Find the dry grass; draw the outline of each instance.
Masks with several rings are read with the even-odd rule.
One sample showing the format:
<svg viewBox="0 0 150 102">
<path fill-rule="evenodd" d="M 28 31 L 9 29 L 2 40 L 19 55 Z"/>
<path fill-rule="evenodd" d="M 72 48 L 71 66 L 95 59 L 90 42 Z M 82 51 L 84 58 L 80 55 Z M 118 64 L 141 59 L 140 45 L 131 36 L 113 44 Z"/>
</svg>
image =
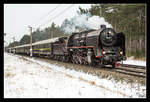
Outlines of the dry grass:
<svg viewBox="0 0 150 102">
<path fill-rule="evenodd" d="M 93 85 L 97 84 L 93 81 L 90 81 L 88 82 L 92 85 Z"/>
<path fill-rule="evenodd" d="M 73 78 L 73 76 L 68 74 L 64 74 L 68 77 Z"/>
<path fill-rule="evenodd" d="M 97 84 L 93 81 L 91 81 L 81 78 L 83 77 L 79 77 L 79 79 L 83 81 L 91 84 L 91 85 L 95 85 Z"/>
<path fill-rule="evenodd" d="M 33 75 L 34 75 L 32 72 L 28 74 Z"/>
<path fill-rule="evenodd" d="M 139 60 L 146 61 L 146 58 L 135 58 L 135 60 Z"/>
<path fill-rule="evenodd" d="M 105 90 L 117 93 L 124 95 L 122 96 L 128 96 L 124 93 L 119 91 L 112 90 L 107 88 L 102 85 L 97 85 L 94 81 L 90 81 L 82 78 L 83 77 L 79 77 L 80 80 L 88 83 L 92 85 L 94 85 L 101 88 L 105 89 Z"/>
<path fill-rule="evenodd" d="M 16 75 L 9 72 L 6 72 L 5 74 L 5 78 L 12 77 L 14 77 Z"/>
<path fill-rule="evenodd" d="M 86 82 L 88 82 L 88 80 L 86 80 L 81 77 L 79 77 L 80 80 Z"/>
<path fill-rule="evenodd" d="M 12 84 L 17 84 L 15 82 L 11 82 L 10 80 L 9 85 Z"/>
</svg>

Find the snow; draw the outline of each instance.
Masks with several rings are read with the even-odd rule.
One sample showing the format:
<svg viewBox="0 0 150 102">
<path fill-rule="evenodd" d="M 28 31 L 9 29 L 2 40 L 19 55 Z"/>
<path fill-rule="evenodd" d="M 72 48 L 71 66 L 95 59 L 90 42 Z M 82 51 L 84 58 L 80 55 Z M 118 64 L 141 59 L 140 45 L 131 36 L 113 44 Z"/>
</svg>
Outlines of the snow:
<svg viewBox="0 0 150 102">
<path fill-rule="evenodd" d="M 130 98 L 128 97 L 137 98 L 145 98 L 146 96 L 146 86 L 144 86 L 138 83 L 131 84 L 124 82 L 120 82 L 116 83 L 113 79 L 110 80 L 102 78 L 86 73 L 73 70 L 67 69 L 66 70 L 64 66 L 59 66 L 55 64 L 51 64 L 47 62 L 33 59 L 35 58 L 23 57 L 26 59 L 24 59 L 18 55 L 14 55 L 6 53 L 4 53 L 4 97 L 7 98 Z"/>
<path fill-rule="evenodd" d="M 115 10 L 114 9 L 110 9 L 104 12 L 111 13 Z"/>
<path fill-rule="evenodd" d="M 134 58 L 132 57 L 129 58 L 128 57 L 126 61 L 123 61 L 123 64 L 129 64 L 133 65 L 146 66 L 146 61 L 138 60 L 134 60 Z"/>
</svg>

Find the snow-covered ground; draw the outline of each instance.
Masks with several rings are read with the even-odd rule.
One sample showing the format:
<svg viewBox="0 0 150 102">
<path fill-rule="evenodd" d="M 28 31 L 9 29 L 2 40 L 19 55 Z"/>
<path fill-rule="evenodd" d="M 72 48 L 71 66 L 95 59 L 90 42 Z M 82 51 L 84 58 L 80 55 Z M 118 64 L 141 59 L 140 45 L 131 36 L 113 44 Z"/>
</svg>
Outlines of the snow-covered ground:
<svg viewBox="0 0 150 102">
<path fill-rule="evenodd" d="M 138 60 L 134 60 L 134 58 L 132 57 L 129 58 L 128 57 L 126 61 L 123 61 L 123 64 L 130 64 L 135 65 L 146 66 L 146 61 Z"/>
<path fill-rule="evenodd" d="M 145 98 L 146 96 L 146 86 L 142 86 L 141 84 L 137 83 L 132 83 L 132 84 L 124 82 L 116 82 L 112 79 L 110 80 L 102 78 L 97 77 L 90 74 L 73 70 L 67 69 L 66 70 L 64 66 L 60 66 L 53 64 L 49 64 L 48 62 L 38 61 L 33 58 L 30 59 L 25 57 L 23 58 L 17 55 L 15 55 L 4 53 L 4 98 L 57 98 L 130 98 L 128 97 L 135 98 L 140 98 L 138 97 Z"/>
</svg>

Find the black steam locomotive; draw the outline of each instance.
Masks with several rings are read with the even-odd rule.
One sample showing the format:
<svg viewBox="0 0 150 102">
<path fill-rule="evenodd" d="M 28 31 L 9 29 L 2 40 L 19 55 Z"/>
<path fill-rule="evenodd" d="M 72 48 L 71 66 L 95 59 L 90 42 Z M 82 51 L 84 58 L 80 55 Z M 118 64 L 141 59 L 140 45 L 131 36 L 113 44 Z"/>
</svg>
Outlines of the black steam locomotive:
<svg viewBox="0 0 150 102">
<path fill-rule="evenodd" d="M 90 30 L 78 33 L 74 33 L 70 36 L 68 40 L 67 47 L 69 54 L 70 55 L 72 59 L 71 59 L 73 63 L 87 64 L 94 65 L 99 63 L 103 65 L 111 65 L 114 67 L 116 66 L 117 62 L 117 61 L 121 61 L 126 59 L 125 54 L 125 37 L 123 33 L 117 33 L 111 28 L 106 28 L 106 26 L 105 25 L 101 25 L 101 28 L 98 30 Z"/>
<path fill-rule="evenodd" d="M 74 33 L 68 37 L 63 37 L 45 40 L 43 41 L 36 42 L 32 44 L 33 48 L 34 49 L 30 49 L 30 44 L 23 45 L 14 47 L 12 48 L 8 48 L 9 52 L 12 52 L 20 54 L 31 54 L 31 52 L 33 56 L 47 56 L 53 59 L 55 59 L 61 61 L 70 61 L 73 63 L 90 65 L 94 65 L 98 64 L 105 65 L 111 65 L 114 67 L 116 66 L 118 61 L 121 61 L 126 59 L 125 54 L 125 37 L 123 33 L 117 33 L 111 28 L 106 28 L 106 26 L 105 25 L 101 25 L 101 28 L 97 30 L 92 29 L 90 30 Z"/>
</svg>

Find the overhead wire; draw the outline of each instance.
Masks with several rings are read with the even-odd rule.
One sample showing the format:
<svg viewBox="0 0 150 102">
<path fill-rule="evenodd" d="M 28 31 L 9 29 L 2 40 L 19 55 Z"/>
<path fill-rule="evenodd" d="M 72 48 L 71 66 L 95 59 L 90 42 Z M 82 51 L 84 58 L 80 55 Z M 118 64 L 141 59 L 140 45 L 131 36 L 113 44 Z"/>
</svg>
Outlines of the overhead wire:
<svg viewBox="0 0 150 102">
<path fill-rule="evenodd" d="M 74 6 L 74 4 L 71 5 L 62 11 L 54 17 L 53 18 L 49 20 L 44 23 L 43 23 L 36 28 L 40 28 L 43 24 L 44 25 L 57 18 L 65 12 L 70 8 Z"/>
<path fill-rule="evenodd" d="M 59 6 L 60 8 L 60 4 L 58 4 L 55 8 L 51 10 L 43 16 L 38 19 L 30 24 L 33 25 L 33 23 L 35 23 L 43 19 L 51 13 L 55 11 Z"/>
<path fill-rule="evenodd" d="M 43 19 L 51 13 L 55 11 L 59 6 L 60 8 L 60 4 L 58 5 L 53 9 L 48 12 L 48 13 L 41 17 L 37 20 L 31 23 L 32 26 L 33 24 L 33 23 L 37 22 Z M 74 4 L 71 5 L 65 9 L 57 15 L 48 21 L 50 21 L 55 19 L 65 12 L 70 8 L 74 6 Z M 44 25 L 48 23 L 49 23 L 47 20 L 45 24 L 44 22 Z M 41 25 L 36 28 L 38 28 L 42 25 L 43 25 L 42 23 Z M 33 29 L 35 29 L 34 27 Z"/>
<path fill-rule="evenodd" d="M 55 8 L 51 10 L 43 16 L 38 19 L 30 24 L 33 25 L 33 23 L 37 22 L 43 19 L 51 13 L 55 11 L 59 6 L 60 8 L 60 4 L 58 4 Z M 33 29 L 35 29 L 34 27 Z M 23 29 L 22 28 L 22 30 L 23 30 Z M 20 31 L 21 31 L 21 30 L 20 29 Z"/>
</svg>

